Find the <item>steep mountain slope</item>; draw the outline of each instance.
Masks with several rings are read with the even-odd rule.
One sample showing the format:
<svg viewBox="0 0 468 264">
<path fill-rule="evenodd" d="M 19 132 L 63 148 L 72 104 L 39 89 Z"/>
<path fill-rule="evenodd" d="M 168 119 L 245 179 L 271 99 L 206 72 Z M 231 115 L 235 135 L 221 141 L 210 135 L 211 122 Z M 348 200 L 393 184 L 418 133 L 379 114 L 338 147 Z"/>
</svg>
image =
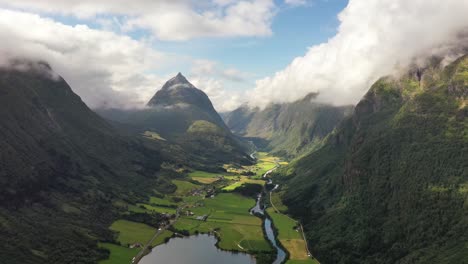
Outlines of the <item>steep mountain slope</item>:
<svg viewBox="0 0 468 264">
<path fill-rule="evenodd" d="M 315 255 L 323 263 L 468 263 L 468 57 L 464 56 L 443 69 L 436 58 L 425 69 L 417 69 L 398 79 L 387 77 L 378 81 L 356 107 L 352 117 L 343 122 L 322 148 L 298 160 L 281 172 L 287 175 L 285 201 L 291 213 L 301 218 L 307 230 L 307 235 Z"/>
<path fill-rule="evenodd" d="M 130 200 L 144 195 L 157 185 L 155 174 L 159 168 L 161 161 L 158 151 L 145 149 L 139 142 L 119 135 L 111 126 L 87 107 L 62 78 L 56 77 L 47 64 L 19 61 L 9 69 L 0 69 L 0 240 L 3 245 L 0 249 L 1 263 L 92 263 L 107 253 L 97 250 L 96 238 L 109 239 L 113 236 L 107 229 L 113 218 L 112 199 Z"/>
<path fill-rule="evenodd" d="M 171 142 L 179 145 L 190 153 L 194 153 L 205 158 L 205 163 L 209 162 L 222 163 L 233 160 L 242 163 L 250 163 L 249 146 L 231 133 L 205 93 L 191 84 L 181 73 L 166 82 L 148 103 L 146 109 L 129 111 L 114 109 L 102 109 L 98 111 L 102 116 L 114 121 L 132 126 L 135 133 L 141 134 L 147 131 L 154 132 Z M 192 131 L 196 125 L 196 134 Z"/>
<path fill-rule="evenodd" d="M 262 147 L 261 139 L 266 140 L 266 148 L 273 153 L 289 157 L 293 157 L 306 152 L 319 146 L 323 138 L 325 138 L 345 116 L 351 112 L 352 108 L 351 106 L 336 107 L 328 105 L 312 102 L 314 94 L 292 103 L 278 104 L 273 104 L 262 110 L 257 108 L 252 109 L 247 106 L 243 106 L 229 113 L 224 114 L 224 118 L 228 127 L 230 127 L 234 133 L 250 138 L 255 142 Z"/>
</svg>

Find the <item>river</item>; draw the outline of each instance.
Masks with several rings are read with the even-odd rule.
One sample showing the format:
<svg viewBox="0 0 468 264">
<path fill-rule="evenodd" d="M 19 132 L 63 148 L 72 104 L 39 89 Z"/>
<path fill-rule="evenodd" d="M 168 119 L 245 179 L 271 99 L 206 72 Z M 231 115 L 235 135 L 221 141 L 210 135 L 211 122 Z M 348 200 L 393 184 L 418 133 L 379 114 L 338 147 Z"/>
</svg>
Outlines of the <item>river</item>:
<svg viewBox="0 0 468 264">
<path fill-rule="evenodd" d="M 228 264 L 255 264 L 256 262 L 253 256 L 243 253 L 230 252 L 218 249 L 216 246 L 217 238 L 211 235 L 203 234 L 201 235 L 170 239 L 167 243 L 153 248 L 151 252 L 140 260 L 139 264 L 178 264 L 182 263 L 203 264 L 219 263 Z M 277 255 L 273 264 L 280 264 L 284 262 L 286 258 L 286 253 L 282 248 L 278 246 L 273 228 L 271 220 L 267 215 L 263 222 L 265 232 L 268 239 L 277 251 Z M 257 198 L 256 205 L 249 211 L 253 214 L 258 214 L 265 215 L 262 203 L 262 196 L 260 193 Z M 268 184 L 273 184 L 270 178 Z M 265 177 L 271 171 L 265 173 Z M 274 190 L 279 186 L 276 184 Z"/>
<path fill-rule="evenodd" d="M 277 250 L 277 255 L 275 260 L 272 264 L 281 264 L 286 258 L 286 253 L 277 243 L 274 230 L 273 229 L 272 223 L 271 219 L 267 216 L 264 220 L 264 229 L 266 233 L 268 239 L 276 250 Z M 262 197 L 260 194 L 257 199 L 257 202 L 255 206 L 251 209 L 251 213 L 254 214 L 258 214 L 265 215 L 264 210 L 262 205 L 261 204 Z"/>
</svg>

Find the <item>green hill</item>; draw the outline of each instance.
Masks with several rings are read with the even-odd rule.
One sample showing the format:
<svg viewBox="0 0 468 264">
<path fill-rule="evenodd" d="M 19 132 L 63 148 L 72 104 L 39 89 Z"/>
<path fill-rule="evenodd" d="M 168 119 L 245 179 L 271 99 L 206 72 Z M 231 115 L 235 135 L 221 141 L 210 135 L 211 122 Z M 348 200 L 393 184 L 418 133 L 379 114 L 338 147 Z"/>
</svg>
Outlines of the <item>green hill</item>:
<svg viewBox="0 0 468 264">
<path fill-rule="evenodd" d="M 118 200 L 132 201 L 144 197 L 158 185 L 158 180 L 155 176 L 162 161 L 158 151 L 145 148 L 139 141 L 120 135 L 106 122 L 88 108 L 61 77 L 57 77 L 47 64 L 22 61 L 18 61 L 21 70 L 0 69 L 0 240 L 2 244 L 0 254 L 2 263 L 95 263 L 97 259 L 105 256 L 106 252 L 98 249 L 97 239 L 112 240 L 112 233 L 107 229 L 116 216 L 111 201 Z"/>
<path fill-rule="evenodd" d="M 285 203 L 289 206 L 290 212 L 301 219 L 307 231 L 307 236 L 315 256 L 323 263 L 468 263 L 468 97 L 468 57 L 465 56 L 443 68 L 439 59 L 433 59 L 426 68 L 412 70 L 401 78 L 386 77 L 376 82 L 356 107 L 352 116 L 346 119 L 328 139 L 322 148 L 296 161 L 282 171 L 286 185 Z"/>
<path fill-rule="evenodd" d="M 146 131 L 151 131 L 156 132 L 171 143 L 179 146 L 186 151 L 190 153 L 195 153 L 202 159 L 202 163 L 217 163 L 221 164 L 232 161 L 249 165 L 252 162 L 248 154 L 250 151 L 250 146 L 238 137 L 231 133 L 220 116 L 216 111 L 207 95 L 202 91 L 193 86 L 181 73 L 167 81 L 161 89 L 157 91 L 153 98 L 149 101 L 145 109 L 135 110 L 103 109 L 97 110 L 101 115 L 109 120 L 130 126 L 132 131 L 136 134 L 140 134 Z M 191 131 L 194 127 L 198 127 L 202 120 L 205 125 L 209 123 L 211 127 L 216 126 L 214 129 L 220 132 L 215 139 L 210 135 L 203 136 L 204 131 L 198 131 L 195 138 Z"/>
<path fill-rule="evenodd" d="M 246 137 L 253 141 L 259 147 L 267 150 L 275 154 L 285 156 L 291 158 L 305 153 L 320 146 L 323 140 L 347 114 L 348 116 L 352 110 L 352 106 L 336 107 L 329 105 L 312 102 L 316 94 L 312 94 L 293 103 L 276 104 L 272 104 L 264 109 L 254 108 L 243 106 L 229 113 L 225 113 L 224 116 L 226 123 L 232 130 L 236 134 Z"/>
</svg>

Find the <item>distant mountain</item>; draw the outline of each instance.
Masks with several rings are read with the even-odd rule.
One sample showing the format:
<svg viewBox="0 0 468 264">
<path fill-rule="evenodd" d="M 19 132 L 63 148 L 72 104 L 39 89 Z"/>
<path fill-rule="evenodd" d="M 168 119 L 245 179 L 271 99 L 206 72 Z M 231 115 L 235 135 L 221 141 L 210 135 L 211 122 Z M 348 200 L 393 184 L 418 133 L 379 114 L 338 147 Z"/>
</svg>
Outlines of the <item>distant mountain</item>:
<svg viewBox="0 0 468 264">
<path fill-rule="evenodd" d="M 141 135 L 146 132 L 156 133 L 168 141 L 179 145 L 187 151 L 205 158 L 206 162 L 224 163 L 230 161 L 236 161 L 240 163 L 251 163 L 248 153 L 250 149 L 247 143 L 243 142 L 237 137 L 231 133 L 205 93 L 194 86 L 180 73 L 178 75 L 166 82 L 148 103 L 146 109 L 136 110 L 102 109 L 97 111 L 104 117 L 115 122 L 131 126 L 134 132 Z"/>
<path fill-rule="evenodd" d="M 345 106 L 339 107 L 313 102 L 315 94 L 311 94 L 302 99 L 292 103 L 276 104 L 272 104 L 264 109 L 254 108 L 244 105 L 237 109 L 231 112 L 222 114 L 229 128 L 236 134 L 249 138 L 255 142 L 259 147 L 263 147 L 276 154 L 289 157 L 293 157 L 306 152 L 319 146 L 323 140 L 345 116 L 350 114 L 352 110 L 352 106 Z"/>
<path fill-rule="evenodd" d="M 107 228 L 113 220 L 112 201 L 117 199 L 130 200 L 143 197 L 154 188 L 158 188 L 156 174 L 162 161 L 158 151 L 145 148 L 139 141 L 122 136 L 110 125 L 87 107 L 62 78 L 57 76 L 46 63 L 18 61 L 10 69 L 0 68 L 0 240 L 2 244 L 0 254 L 2 263 L 93 263 L 99 258 L 105 256 L 105 252 L 98 250 L 96 238 L 111 238 L 112 235 Z"/>
<path fill-rule="evenodd" d="M 323 263 L 389 263 L 468 263 L 468 56 L 464 56 L 444 68 L 440 60 L 434 58 L 426 68 L 415 68 L 400 78 L 386 77 L 376 82 L 356 107 L 352 116 L 346 119 L 328 139 L 323 147 L 294 162 L 282 172 L 287 175 L 284 199 L 292 214 L 301 218 L 307 231 L 307 237 L 315 255 Z"/>
</svg>

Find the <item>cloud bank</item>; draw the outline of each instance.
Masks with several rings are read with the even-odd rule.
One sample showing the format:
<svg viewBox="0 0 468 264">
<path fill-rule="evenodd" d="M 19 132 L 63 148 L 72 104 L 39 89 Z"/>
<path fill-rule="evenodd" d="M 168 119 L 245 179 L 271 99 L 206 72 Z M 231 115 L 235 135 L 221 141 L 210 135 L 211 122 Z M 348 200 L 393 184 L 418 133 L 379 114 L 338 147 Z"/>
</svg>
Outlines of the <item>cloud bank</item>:
<svg viewBox="0 0 468 264">
<path fill-rule="evenodd" d="M 359 0 L 350 0 L 348 5 L 339 15 L 340 24 L 336 35 L 325 43 L 311 47 L 304 56 L 295 58 L 286 68 L 269 77 L 257 81 L 255 89 L 249 92 L 250 105 L 264 106 L 272 102 L 290 102 L 301 98 L 311 92 L 319 92 L 318 100 L 329 103 L 338 104 L 355 104 L 379 77 L 391 74 L 417 60 L 433 55 L 443 56 L 449 54 L 456 46 L 468 44 L 462 33 L 468 29 L 467 11 L 468 7 L 468 0 L 381 0 L 377 1 Z"/>
<path fill-rule="evenodd" d="M 165 80 L 155 75 L 148 73 L 149 70 L 157 69 L 158 65 L 169 61 L 165 54 L 160 53 L 151 48 L 143 42 L 136 41 L 128 37 L 105 31 L 92 29 L 84 25 L 68 26 L 40 16 L 28 13 L 0 9 L 0 35 L 3 39 L 0 43 L 0 53 L 2 60 L 21 58 L 25 59 L 45 61 L 49 63 L 56 72 L 62 76 L 90 107 L 95 107 L 109 105 L 124 107 L 139 105 L 154 93 L 155 87 L 159 87 Z"/>
<path fill-rule="evenodd" d="M 94 19 L 100 16 L 111 16 L 112 18 L 100 18 L 100 22 L 104 24 L 116 24 L 124 31 L 130 31 L 140 29 L 150 30 L 157 38 L 163 40 L 180 41 L 203 37 L 227 37 L 268 36 L 272 34 L 271 23 L 276 11 L 276 7 L 273 0 L 245 0 L 241 1 L 229 0 L 210 0 L 206 1 L 184 0 L 85 0 L 78 1 L 58 0 L 40 1 L 36 0 L 0 0 L 0 6 L 11 8 L 18 8 L 29 11 L 37 11 L 52 14 L 58 14 L 68 16 L 73 16 L 83 19 Z"/>
</svg>

